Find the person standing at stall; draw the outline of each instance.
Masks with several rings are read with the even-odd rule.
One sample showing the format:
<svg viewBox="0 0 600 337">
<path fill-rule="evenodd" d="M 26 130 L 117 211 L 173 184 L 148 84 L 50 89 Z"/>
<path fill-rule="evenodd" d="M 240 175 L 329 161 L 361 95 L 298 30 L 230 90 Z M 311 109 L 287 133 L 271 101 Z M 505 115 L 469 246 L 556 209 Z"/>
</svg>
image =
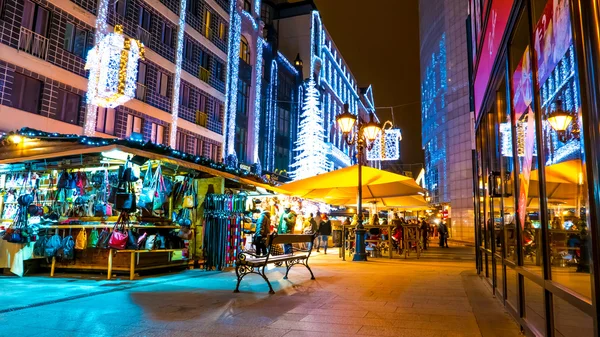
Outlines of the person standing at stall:
<svg viewBox="0 0 600 337">
<path fill-rule="evenodd" d="M 328 243 L 329 237 L 332 233 L 332 229 L 331 222 L 328 218 L 326 214 L 323 214 L 323 216 L 318 232 L 321 239 L 319 246 L 317 246 L 317 253 L 318 251 L 319 253 L 321 244 L 325 245 L 324 246 L 324 254 L 327 254 Z"/>
<path fill-rule="evenodd" d="M 280 218 L 278 229 L 278 234 L 293 234 L 294 227 L 296 223 L 296 213 L 288 207 L 286 207 Z M 284 250 L 285 254 L 292 254 L 292 244 L 284 244 Z"/>
<path fill-rule="evenodd" d="M 449 248 L 447 240 L 448 240 L 448 228 L 445 222 L 446 221 L 444 221 L 440 223 L 439 228 L 439 246 L 443 248 Z"/>
<path fill-rule="evenodd" d="M 429 227 L 429 223 L 424 220 L 426 219 L 423 219 L 420 226 L 421 233 L 423 245 L 423 250 L 427 250 L 428 239 Z"/>
<path fill-rule="evenodd" d="M 318 232 L 318 229 L 321 223 L 322 219 L 320 211 L 317 211 L 315 216 L 313 219 L 316 225 L 316 232 Z M 321 243 L 321 237 L 319 236 L 317 236 L 316 241 L 315 239 L 317 247 L 320 247 Z"/>
<path fill-rule="evenodd" d="M 257 255 L 267 255 L 266 242 L 270 232 L 270 222 L 271 224 L 270 216 L 271 218 L 270 212 L 265 210 L 261 214 L 258 220 L 257 219 L 256 230 L 253 242 L 254 243 Z"/>
</svg>

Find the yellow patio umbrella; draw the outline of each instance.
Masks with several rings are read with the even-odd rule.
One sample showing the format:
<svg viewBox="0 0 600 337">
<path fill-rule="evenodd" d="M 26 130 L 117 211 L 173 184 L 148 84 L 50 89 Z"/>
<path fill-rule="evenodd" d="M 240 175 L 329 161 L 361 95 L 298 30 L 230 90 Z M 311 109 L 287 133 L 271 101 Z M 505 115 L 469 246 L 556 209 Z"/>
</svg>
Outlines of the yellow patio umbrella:
<svg viewBox="0 0 600 337">
<path fill-rule="evenodd" d="M 352 166 L 279 186 L 291 195 L 309 199 L 324 201 L 328 203 L 337 202 L 354 198 L 354 202 L 356 202 L 357 187 L 358 179 L 358 166 Z M 362 192 L 364 201 L 377 198 L 384 198 L 408 196 L 414 196 L 425 191 L 411 178 L 382 170 L 369 167 L 362 167 Z"/>
</svg>

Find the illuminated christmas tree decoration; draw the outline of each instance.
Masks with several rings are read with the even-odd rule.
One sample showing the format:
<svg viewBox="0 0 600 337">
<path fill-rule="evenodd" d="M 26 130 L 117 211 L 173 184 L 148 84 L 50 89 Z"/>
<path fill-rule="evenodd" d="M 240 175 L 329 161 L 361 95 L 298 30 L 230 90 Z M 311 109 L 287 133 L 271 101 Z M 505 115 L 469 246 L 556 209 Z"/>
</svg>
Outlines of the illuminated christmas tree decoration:
<svg viewBox="0 0 600 337">
<path fill-rule="evenodd" d="M 329 167 L 327 160 L 327 149 L 324 142 L 323 114 L 319 106 L 319 92 L 316 87 L 315 80 L 311 77 L 307 85 L 304 97 L 303 109 L 300 120 L 299 132 L 295 150 L 296 154 L 294 163 L 289 166 L 293 171 L 290 176 L 295 180 L 297 180 L 311 177 L 328 171 Z"/>
<path fill-rule="evenodd" d="M 125 37 L 122 32 L 122 26 L 116 24 L 114 33 L 110 33 L 103 37 L 99 43 L 93 48 L 88 53 L 85 69 L 90 71 L 89 84 L 88 89 L 93 93 L 88 98 L 88 104 L 110 108 L 114 108 L 125 103 L 134 97 L 136 88 L 138 63 L 140 59 L 144 60 L 144 47 L 142 43 L 137 40 Z"/>
<path fill-rule="evenodd" d="M 373 146 L 367 153 L 367 160 L 372 161 L 399 160 L 400 156 L 400 142 L 402 138 L 400 129 L 388 129 L 383 131 L 374 142 Z"/>
</svg>

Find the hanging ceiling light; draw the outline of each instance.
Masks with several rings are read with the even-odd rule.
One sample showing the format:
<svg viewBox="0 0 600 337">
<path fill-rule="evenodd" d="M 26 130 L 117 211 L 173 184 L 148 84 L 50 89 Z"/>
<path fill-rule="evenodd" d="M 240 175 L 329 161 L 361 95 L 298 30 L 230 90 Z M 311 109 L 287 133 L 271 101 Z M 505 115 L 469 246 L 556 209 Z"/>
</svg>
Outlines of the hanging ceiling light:
<svg viewBox="0 0 600 337">
<path fill-rule="evenodd" d="M 548 115 L 547 120 L 553 129 L 559 133 L 559 135 L 563 136 L 565 132 L 573 120 L 573 116 L 569 113 L 563 110 L 562 100 L 556 100 L 555 104 L 554 111 Z"/>
</svg>

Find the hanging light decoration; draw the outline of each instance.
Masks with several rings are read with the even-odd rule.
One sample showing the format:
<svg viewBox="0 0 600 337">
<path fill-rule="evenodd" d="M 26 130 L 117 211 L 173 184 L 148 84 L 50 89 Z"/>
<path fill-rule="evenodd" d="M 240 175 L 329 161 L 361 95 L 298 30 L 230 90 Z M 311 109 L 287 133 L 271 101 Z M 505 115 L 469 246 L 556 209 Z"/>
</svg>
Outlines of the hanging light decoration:
<svg viewBox="0 0 600 337">
<path fill-rule="evenodd" d="M 106 34 L 88 53 L 85 69 L 89 70 L 88 103 L 101 107 L 114 108 L 125 103 L 135 96 L 138 66 L 139 59 L 144 59 L 144 45 L 139 41 L 134 39 L 128 38 L 123 35 L 123 29 L 121 25 L 116 25 L 113 33 Z"/>
</svg>

